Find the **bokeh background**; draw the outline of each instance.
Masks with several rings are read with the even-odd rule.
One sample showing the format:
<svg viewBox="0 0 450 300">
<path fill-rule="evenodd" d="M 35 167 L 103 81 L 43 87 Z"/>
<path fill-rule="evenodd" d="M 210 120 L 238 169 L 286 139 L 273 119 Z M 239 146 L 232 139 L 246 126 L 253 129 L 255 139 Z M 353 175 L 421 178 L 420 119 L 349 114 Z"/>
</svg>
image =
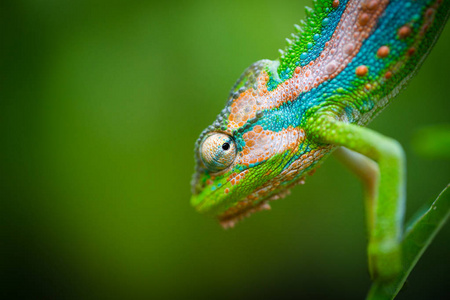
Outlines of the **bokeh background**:
<svg viewBox="0 0 450 300">
<path fill-rule="evenodd" d="M 225 231 L 213 220 L 198 214 L 189 205 L 194 143 L 200 132 L 213 121 L 223 107 L 230 88 L 243 70 L 253 62 L 263 58 L 275 58 L 299 20 L 304 17 L 304 5 L 310 5 L 310 0 L 241 1 L 23 0 L 0 1 L 0 86 L 1 262 L 2 279 L 0 293 L 7 299 L 97 299 L 110 298 L 133 299 L 284 299 L 362 299 L 370 285 L 365 253 L 366 241 L 361 187 L 356 178 L 332 158 L 289 197 L 272 205 L 272 211 L 255 214 L 232 230 Z M 450 122 L 450 28 L 448 24 L 440 39 L 419 73 L 391 105 L 369 126 L 400 141 L 405 149 L 408 161 L 408 218 L 425 202 L 435 197 L 450 180 L 450 162 L 420 157 L 410 145 L 418 128 Z M 439 233 L 413 272 L 398 299 L 442 299 L 449 294 L 450 224 Z"/>
</svg>

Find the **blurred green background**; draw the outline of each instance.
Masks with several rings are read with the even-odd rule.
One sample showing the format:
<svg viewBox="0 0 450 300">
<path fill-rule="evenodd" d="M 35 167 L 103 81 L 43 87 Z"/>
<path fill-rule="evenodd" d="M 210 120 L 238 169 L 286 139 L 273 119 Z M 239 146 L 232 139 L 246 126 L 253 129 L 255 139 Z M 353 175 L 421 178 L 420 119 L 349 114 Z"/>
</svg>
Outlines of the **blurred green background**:
<svg viewBox="0 0 450 300">
<path fill-rule="evenodd" d="M 255 214 L 232 230 L 225 231 L 213 220 L 198 214 L 189 205 L 194 143 L 201 131 L 212 122 L 225 103 L 229 90 L 246 66 L 262 58 L 276 58 L 296 23 L 304 16 L 304 5 L 310 5 L 310 0 L 248 1 L 165 1 L 11 0 L 0 2 L 1 184 L 1 247 L 2 294 L 9 299 L 92 299 L 111 298 L 134 299 L 245 299 L 249 298 L 362 299 L 370 284 L 366 261 L 366 242 L 361 188 L 357 180 L 332 158 L 289 197 L 272 205 L 272 211 Z M 450 88 L 448 72 L 450 65 L 450 26 L 447 26 L 423 67 L 407 89 L 369 126 L 402 142 L 408 158 L 408 218 L 425 202 L 435 197 L 450 180 L 450 162 L 422 158 L 413 151 L 410 142 L 416 130 L 428 125 L 450 122 Z M 398 299 L 442 299 L 448 291 L 450 264 L 450 225 L 446 225 L 419 263 Z"/>
</svg>

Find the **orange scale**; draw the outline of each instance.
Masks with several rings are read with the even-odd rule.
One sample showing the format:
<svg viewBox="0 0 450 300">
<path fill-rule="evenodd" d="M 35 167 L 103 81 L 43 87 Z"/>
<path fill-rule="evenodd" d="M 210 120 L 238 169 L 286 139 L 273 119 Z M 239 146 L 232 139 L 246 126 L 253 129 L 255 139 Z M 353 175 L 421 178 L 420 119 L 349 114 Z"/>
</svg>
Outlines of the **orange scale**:
<svg viewBox="0 0 450 300">
<path fill-rule="evenodd" d="M 255 133 L 260 133 L 262 131 L 262 127 L 260 125 L 256 125 L 253 130 L 254 130 Z"/>
<path fill-rule="evenodd" d="M 400 39 L 403 39 L 407 37 L 411 34 L 411 28 L 409 26 L 405 25 L 406 26 L 402 26 L 398 31 L 398 35 Z"/>
</svg>

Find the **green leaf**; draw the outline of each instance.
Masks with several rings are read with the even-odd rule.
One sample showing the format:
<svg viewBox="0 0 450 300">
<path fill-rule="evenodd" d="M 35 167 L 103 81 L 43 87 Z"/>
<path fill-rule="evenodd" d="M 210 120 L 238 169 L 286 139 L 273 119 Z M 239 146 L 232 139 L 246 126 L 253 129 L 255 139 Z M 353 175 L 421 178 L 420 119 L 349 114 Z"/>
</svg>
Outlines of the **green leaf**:
<svg viewBox="0 0 450 300">
<path fill-rule="evenodd" d="M 398 293 L 415 265 L 441 228 L 445 223 L 449 217 L 450 213 L 450 183 L 440 194 L 431 206 L 427 206 L 417 214 L 407 226 L 402 244 L 402 271 L 396 278 L 388 282 L 374 282 L 367 296 L 367 300 L 382 299 L 393 299 Z"/>
</svg>

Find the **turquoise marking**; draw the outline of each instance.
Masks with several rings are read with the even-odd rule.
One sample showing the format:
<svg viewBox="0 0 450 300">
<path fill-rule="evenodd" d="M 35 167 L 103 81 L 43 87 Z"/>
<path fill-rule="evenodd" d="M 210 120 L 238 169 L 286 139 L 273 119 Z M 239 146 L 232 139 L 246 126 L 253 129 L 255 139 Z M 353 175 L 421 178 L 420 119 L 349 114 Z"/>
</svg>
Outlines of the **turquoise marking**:
<svg viewBox="0 0 450 300">
<path fill-rule="evenodd" d="M 418 30 L 422 24 L 422 18 L 418 18 L 420 22 L 411 22 L 414 16 L 422 12 L 423 8 L 432 1 L 417 1 L 413 3 L 408 2 L 406 3 L 402 0 L 394 0 L 386 6 L 386 11 L 379 20 L 377 27 L 370 37 L 364 41 L 358 53 L 345 69 L 332 80 L 324 82 L 316 88 L 300 95 L 295 101 L 283 104 L 278 110 L 274 110 L 266 111 L 263 118 L 255 124 L 260 125 L 265 129 L 275 131 L 280 131 L 291 126 L 301 126 L 303 117 L 308 109 L 322 104 L 333 95 L 339 95 L 340 99 L 344 99 L 350 96 L 362 84 L 375 80 L 384 75 L 384 70 L 406 52 L 411 41 L 407 39 L 402 40 L 397 37 L 398 28 L 406 24 L 412 25 L 413 32 Z M 378 49 L 384 45 L 389 45 L 391 50 L 390 55 L 386 58 L 377 58 L 376 54 Z M 355 75 L 356 68 L 361 65 L 366 65 L 369 71 L 367 76 L 361 78 Z M 372 103 L 369 107 L 374 108 L 374 101 L 380 99 L 369 99 Z M 294 113 L 301 116 L 300 118 L 293 118 Z M 358 107 L 360 111 L 365 109 Z"/>
<path fill-rule="evenodd" d="M 303 52 L 300 56 L 300 60 L 294 63 L 298 66 L 299 65 L 304 66 L 317 59 L 325 48 L 325 44 L 332 36 L 336 29 L 336 28 L 340 21 L 346 6 L 349 0 L 342 0 L 340 4 L 337 8 L 332 10 L 321 22 L 322 27 L 320 35 L 316 38 L 313 35 L 313 39 L 317 42 L 313 43 L 308 43 L 307 46 L 308 52 Z M 288 79 L 292 78 L 292 76 L 294 71 L 287 66 L 284 70 L 281 65 L 278 70 L 281 81 L 277 81 L 271 74 L 267 86 L 268 90 L 271 91 L 275 89 L 279 84 Z"/>
</svg>

